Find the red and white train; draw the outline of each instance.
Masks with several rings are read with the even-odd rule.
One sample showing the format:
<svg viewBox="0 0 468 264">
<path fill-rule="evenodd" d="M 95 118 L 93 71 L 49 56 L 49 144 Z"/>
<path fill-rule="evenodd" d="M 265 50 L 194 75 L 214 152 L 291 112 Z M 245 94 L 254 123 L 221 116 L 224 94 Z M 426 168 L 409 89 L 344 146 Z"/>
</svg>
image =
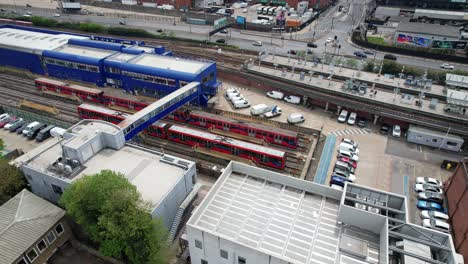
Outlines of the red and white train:
<svg viewBox="0 0 468 264">
<path fill-rule="evenodd" d="M 156 122 L 144 131 L 147 135 L 164 139 L 193 147 L 201 147 L 222 153 L 236 156 L 253 161 L 254 163 L 278 169 L 285 169 L 286 153 L 282 151 L 234 139 L 216 135 L 211 133 L 177 125 L 173 125 L 160 122 Z M 80 118 L 87 119 L 93 119 L 104 120 L 112 123 L 117 124 L 124 120 L 128 116 L 127 114 L 101 107 L 84 103 L 78 107 L 78 111 Z"/>
<path fill-rule="evenodd" d="M 231 118 L 200 111 L 176 110 L 165 118 L 183 123 L 187 123 L 204 128 L 214 128 L 234 133 L 265 140 L 269 143 L 294 149 L 298 147 L 298 132 L 272 127 L 258 123 L 248 122 L 242 122 Z M 117 106 L 131 110 L 130 112 L 138 111 L 149 105 L 147 103 L 105 95 L 101 90 L 77 85 L 69 85 L 63 82 L 45 78 L 39 78 L 34 81 L 38 90 L 54 92 L 69 95 L 79 96 L 82 100 L 108 106 Z"/>
</svg>

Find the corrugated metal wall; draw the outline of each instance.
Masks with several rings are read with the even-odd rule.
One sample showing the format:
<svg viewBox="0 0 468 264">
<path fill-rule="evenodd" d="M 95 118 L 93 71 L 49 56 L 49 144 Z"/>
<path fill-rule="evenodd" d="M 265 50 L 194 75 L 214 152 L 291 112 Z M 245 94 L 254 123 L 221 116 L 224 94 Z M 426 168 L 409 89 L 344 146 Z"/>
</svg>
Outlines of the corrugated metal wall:
<svg viewBox="0 0 468 264">
<path fill-rule="evenodd" d="M 468 158 L 465 158 L 458 166 L 453 175 L 445 186 L 445 191 L 448 204 L 448 211 L 450 219 L 456 252 L 463 255 L 465 263 L 468 263 L 468 186 Z"/>
</svg>

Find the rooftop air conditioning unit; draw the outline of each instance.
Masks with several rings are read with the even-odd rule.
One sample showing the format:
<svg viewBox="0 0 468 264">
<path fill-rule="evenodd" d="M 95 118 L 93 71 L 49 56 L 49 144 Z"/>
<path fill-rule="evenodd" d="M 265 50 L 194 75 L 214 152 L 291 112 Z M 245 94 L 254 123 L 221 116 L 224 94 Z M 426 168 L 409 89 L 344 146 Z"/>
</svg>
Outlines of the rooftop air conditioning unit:
<svg viewBox="0 0 468 264">
<path fill-rule="evenodd" d="M 366 208 L 366 205 L 360 203 L 356 203 L 355 206 L 357 208 L 362 210 L 366 210 L 367 206 Z"/>
<path fill-rule="evenodd" d="M 70 165 L 66 165 L 65 167 L 65 171 L 67 174 L 71 174 L 73 170 L 71 166 Z"/>
</svg>

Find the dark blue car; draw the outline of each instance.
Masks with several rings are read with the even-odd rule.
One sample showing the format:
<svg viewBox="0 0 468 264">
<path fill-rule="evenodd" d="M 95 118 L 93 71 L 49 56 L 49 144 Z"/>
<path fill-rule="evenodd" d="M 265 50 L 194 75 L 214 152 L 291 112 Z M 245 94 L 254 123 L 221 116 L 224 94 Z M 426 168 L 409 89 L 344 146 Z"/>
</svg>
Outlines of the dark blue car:
<svg viewBox="0 0 468 264">
<path fill-rule="evenodd" d="M 330 182 L 330 184 L 333 184 L 344 187 L 346 181 L 351 182 L 351 181 L 346 178 L 340 176 L 334 175 L 332 175 Z"/>
<path fill-rule="evenodd" d="M 354 54 L 356 57 L 365 58 L 367 58 L 367 55 L 364 53 L 360 51 L 355 51 Z"/>
<path fill-rule="evenodd" d="M 417 208 L 421 209 L 422 210 L 435 210 L 437 211 L 444 212 L 444 209 L 440 204 L 433 202 L 422 200 L 418 200 L 417 204 Z"/>
</svg>

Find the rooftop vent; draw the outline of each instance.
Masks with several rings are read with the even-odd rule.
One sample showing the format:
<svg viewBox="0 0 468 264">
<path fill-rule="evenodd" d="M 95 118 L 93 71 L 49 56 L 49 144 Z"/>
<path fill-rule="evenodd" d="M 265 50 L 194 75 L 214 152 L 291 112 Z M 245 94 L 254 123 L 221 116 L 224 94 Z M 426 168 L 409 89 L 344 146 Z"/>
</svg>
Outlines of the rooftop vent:
<svg viewBox="0 0 468 264">
<path fill-rule="evenodd" d="M 188 167 L 190 163 L 185 161 L 183 161 L 179 159 L 174 157 L 170 157 L 166 155 L 164 155 L 160 160 L 161 162 L 173 165 L 183 169 L 188 169 Z"/>
</svg>

